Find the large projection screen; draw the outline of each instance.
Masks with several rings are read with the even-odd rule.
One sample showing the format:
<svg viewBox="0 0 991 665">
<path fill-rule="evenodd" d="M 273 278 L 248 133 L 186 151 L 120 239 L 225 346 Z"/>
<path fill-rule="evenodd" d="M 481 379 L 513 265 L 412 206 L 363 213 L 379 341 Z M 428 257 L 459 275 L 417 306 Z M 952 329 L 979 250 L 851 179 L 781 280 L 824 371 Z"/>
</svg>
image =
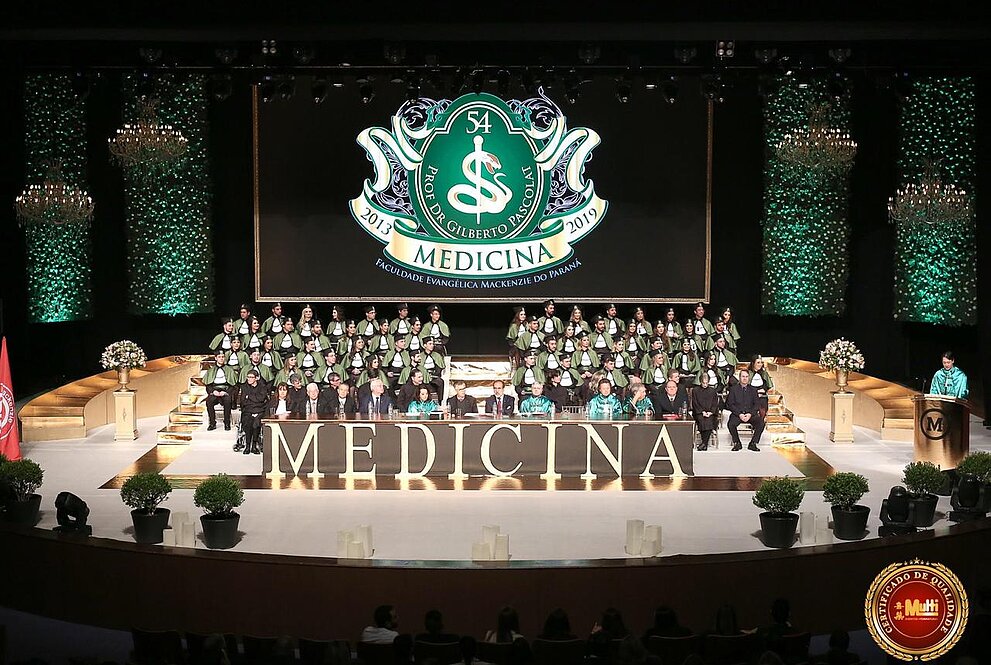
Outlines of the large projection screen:
<svg viewBox="0 0 991 665">
<path fill-rule="evenodd" d="M 392 121 L 406 102 L 405 86 L 378 82 L 374 99 L 364 104 L 354 85 L 332 91 L 325 103 L 315 104 L 309 94 L 310 80 L 300 76 L 294 98 L 263 103 L 256 88 L 253 98 L 255 268 L 256 300 L 491 302 L 533 301 L 548 298 L 581 302 L 686 302 L 709 301 L 711 216 L 712 106 L 698 92 L 698 78 L 682 77 L 677 103 L 667 103 L 659 91 L 636 90 L 627 103 L 618 102 L 613 80 L 597 79 L 582 86 L 580 99 L 569 105 L 560 89 L 543 92 L 543 100 L 520 92 L 512 102 L 489 95 L 434 95 L 405 110 L 406 130 Z"/>
</svg>

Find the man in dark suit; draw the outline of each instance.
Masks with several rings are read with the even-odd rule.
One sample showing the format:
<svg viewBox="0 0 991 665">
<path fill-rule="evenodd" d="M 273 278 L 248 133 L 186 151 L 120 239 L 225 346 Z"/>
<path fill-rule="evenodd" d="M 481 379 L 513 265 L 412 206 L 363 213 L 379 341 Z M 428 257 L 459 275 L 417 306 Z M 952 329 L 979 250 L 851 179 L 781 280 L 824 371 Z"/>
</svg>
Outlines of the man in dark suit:
<svg viewBox="0 0 991 665">
<path fill-rule="evenodd" d="M 655 398 L 652 399 L 657 415 L 662 418 L 674 416 L 679 417 L 687 410 L 687 394 L 682 387 L 680 389 L 678 383 L 669 379 L 666 383 L 663 391 L 659 391 Z"/>
<path fill-rule="evenodd" d="M 748 446 L 748 450 L 759 452 L 758 443 L 765 425 L 759 413 L 760 406 L 757 392 L 750 384 L 750 375 L 748 370 L 741 370 L 739 374 L 739 382 L 730 387 L 726 405 L 731 414 L 727 424 L 733 443 L 732 451 L 740 451 L 742 447 L 737 429 L 741 422 L 750 424 L 753 430 L 752 438 Z"/>
<path fill-rule="evenodd" d="M 516 401 L 514 397 L 504 394 L 504 381 L 498 380 L 493 383 L 493 390 L 494 394 L 488 398 L 485 403 L 485 409 L 487 413 L 492 414 L 496 417 L 510 417 L 514 414 Z"/>
<path fill-rule="evenodd" d="M 337 387 L 336 392 L 328 391 L 326 397 L 322 394 L 320 399 L 326 399 L 327 402 L 328 415 L 335 417 L 343 417 L 358 412 L 357 404 L 354 397 L 351 395 L 350 388 L 346 384 L 340 383 Z"/>
<path fill-rule="evenodd" d="M 385 392 L 385 386 L 383 382 L 380 378 L 374 378 L 369 383 L 369 394 L 361 397 L 359 401 L 359 414 L 383 415 L 388 414 L 392 404 L 392 400 Z"/>
<path fill-rule="evenodd" d="M 330 407 L 330 400 L 335 396 L 327 392 L 321 393 L 319 386 L 315 382 L 311 382 L 307 385 L 301 402 L 298 403 L 298 411 L 305 419 L 317 419 L 325 416 L 329 413 Z"/>
<path fill-rule="evenodd" d="M 417 399 L 418 392 L 420 387 L 424 381 L 424 376 L 422 370 L 418 369 L 414 369 L 411 373 L 409 379 L 399 390 L 396 403 L 398 410 L 404 413 L 408 410 L 409 404 Z"/>
<path fill-rule="evenodd" d="M 451 416 L 457 418 L 463 417 L 467 413 L 478 413 L 477 400 L 473 396 L 466 394 L 466 384 L 462 381 L 458 381 L 455 385 L 456 394 L 447 400 L 448 411 Z"/>
</svg>

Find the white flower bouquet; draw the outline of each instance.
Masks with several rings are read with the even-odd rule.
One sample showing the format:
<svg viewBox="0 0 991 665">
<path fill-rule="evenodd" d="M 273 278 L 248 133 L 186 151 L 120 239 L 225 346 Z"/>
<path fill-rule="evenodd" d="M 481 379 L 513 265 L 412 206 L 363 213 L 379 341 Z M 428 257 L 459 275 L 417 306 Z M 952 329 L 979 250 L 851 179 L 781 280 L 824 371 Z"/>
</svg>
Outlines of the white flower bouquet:
<svg viewBox="0 0 991 665">
<path fill-rule="evenodd" d="M 819 365 L 826 370 L 857 371 L 863 370 L 865 365 L 864 356 L 854 342 L 841 338 L 830 341 L 820 353 Z"/>
<path fill-rule="evenodd" d="M 129 340 L 122 340 L 113 343 L 106 347 L 101 356 L 101 365 L 106 369 L 111 369 L 115 370 L 145 367 L 147 359 L 146 355 L 143 349 L 133 342 Z"/>
</svg>

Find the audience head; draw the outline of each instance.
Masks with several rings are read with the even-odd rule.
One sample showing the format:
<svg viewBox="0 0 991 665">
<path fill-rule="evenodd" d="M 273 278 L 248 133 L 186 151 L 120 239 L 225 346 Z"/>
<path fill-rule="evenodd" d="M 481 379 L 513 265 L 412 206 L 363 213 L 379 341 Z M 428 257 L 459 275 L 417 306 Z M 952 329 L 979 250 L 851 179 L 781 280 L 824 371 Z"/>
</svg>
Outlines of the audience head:
<svg viewBox="0 0 991 665">
<path fill-rule="evenodd" d="M 384 392 L 384 385 L 383 381 L 379 378 L 373 378 L 369 383 L 370 390 L 373 395 L 378 396 L 382 395 Z"/>
<path fill-rule="evenodd" d="M 542 637 L 549 639 L 559 639 L 572 636 L 569 619 L 565 611 L 561 608 L 557 608 L 550 613 L 546 619 L 543 630 Z"/>
<path fill-rule="evenodd" d="M 739 371 L 739 380 L 742 385 L 747 386 L 750 380 L 750 372 L 746 369 L 744 369 Z"/>
<path fill-rule="evenodd" d="M 496 640 L 500 642 L 513 642 L 513 633 L 520 633 L 520 615 L 511 607 L 507 606 L 499 610 L 499 615 L 496 619 Z"/>
<path fill-rule="evenodd" d="M 772 619 L 775 623 L 782 624 L 788 623 L 790 616 L 790 604 L 788 600 L 784 598 L 777 598 L 772 602 L 771 613 Z"/>
<path fill-rule="evenodd" d="M 665 634 L 670 631 L 679 627 L 677 616 L 673 609 L 667 606 L 660 606 L 655 610 L 654 617 L 654 630 L 660 634 Z"/>
<path fill-rule="evenodd" d="M 410 378 L 413 385 L 420 385 L 423 381 L 423 372 L 418 369 L 412 372 Z"/>
<path fill-rule="evenodd" d="M 311 399 L 318 399 L 320 391 L 319 387 L 316 383 L 312 382 L 306 385 L 307 396 Z"/>
<path fill-rule="evenodd" d="M 394 630 L 398 627 L 399 619 L 398 614 L 393 605 L 379 605 L 374 612 L 374 619 L 375 625 L 382 628 L 386 628 Z"/>
<path fill-rule="evenodd" d="M 719 635 L 727 636 L 739 634 L 739 630 L 735 610 L 733 606 L 728 604 L 723 604 L 717 611 L 715 621 L 715 628 L 714 632 Z"/>
<path fill-rule="evenodd" d="M 424 384 L 419 387 L 417 393 L 417 397 L 418 401 L 425 402 L 430 400 L 429 388 Z"/>
<path fill-rule="evenodd" d="M 623 621 L 621 613 L 615 608 L 610 607 L 605 610 L 600 621 L 601 628 L 613 639 L 619 639 L 626 636 L 627 630 Z"/>
<path fill-rule="evenodd" d="M 832 650 L 837 650 L 845 652 L 849 649 L 850 641 L 849 633 L 845 630 L 837 629 L 830 634 L 829 641 L 829 648 Z"/>
<path fill-rule="evenodd" d="M 441 611 L 435 609 L 431 609 L 426 612 L 424 619 L 424 627 L 426 632 L 432 634 L 437 634 L 443 632 L 443 623 Z"/>
<path fill-rule="evenodd" d="M 531 385 L 531 394 L 536 397 L 542 396 L 544 385 L 538 382 Z"/>
<path fill-rule="evenodd" d="M 665 391 L 668 396 L 673 397 L 677 395 L 678 389 L 678 383 L 672 380 L 668 380 L 665 385 Z"/>
</svg>

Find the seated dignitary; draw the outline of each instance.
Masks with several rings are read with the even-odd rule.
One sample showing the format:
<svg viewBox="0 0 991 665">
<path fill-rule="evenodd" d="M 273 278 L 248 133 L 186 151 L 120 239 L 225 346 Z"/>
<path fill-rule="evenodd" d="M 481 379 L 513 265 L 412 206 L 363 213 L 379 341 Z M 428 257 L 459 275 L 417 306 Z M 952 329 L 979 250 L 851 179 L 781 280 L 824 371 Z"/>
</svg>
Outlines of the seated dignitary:
<svg viewBox="0 0 991 665">
<path fill-rule="evenodd" d="M 457 381 L 454 386 L 456 394 L 448 399 L 446 404 L 450 416 L 456 418 L 460 418 L 469 413 L 478 413 L 478 408 L 476 399 L 472 396 L 466 393 L 466 384 L 462 381 Z"/>
<path fill-rule="evenodd" d="M 358 412 L 358 405 L 348 385 L 339 381 L 336 389 L 330 390 L 326 402 L 329 416 L 336 417 L 345 417 Z"/>
<path fill-rule="evenodd" d="M 237 372 L 225 365 L 226 357 L 222 350 L 218 350 L 215 356 L 215 365 L 207 369 L 203 380 L 207 395 L 205 403 L 209 423 L 208 430 L 214 430 L 217 426 L 214 406 L 221 403 L 223 409 L 225 430 L 231 430 L 231 416 L 233 387 L 237 380 Z"/>
<path fill-rule="evenodd" d="M 302 406 L 299 410 L 300 415 L 308 419 L 315 419 L 326 416 L 329 410 L 329 404 L 328 402 L 331 397 L 329 391 L 321 392 L 319 386 L 315 383 L 311 382 L 306 385 Z"/>
<path fill-rule="evenodd" d="M 420 414 L 427 415 L 431 413 L 438 412 L 440 408 L 436 402 L 431 399 L 430 395 L 430 391 L 426 384 L 421 384 L 418 389 L 416 398 L 407 406 L 407 413 L 410 415 L 418 415 Z"/>
<path fill-rule="evenodd" d="M 632 388 L 631 393 L 627 398 L 624 405 L 625 412 L 632 417 L 639 417 L 652 418 L 654 414 L 655 410 L 652 400 L 648 397 L 646 386 L 642 383 L 635 383 Z"/>
<path fill-rule="evenodd" d="M 239 401 L 241 412 L 241 429 L 245 443 L 244 454 L 261 454 L 261 419 L 267 408 L 269 399 L 268 390 L 261 382 L 257 370 L 251 369 L 247 372 L 245 383 L 240 386 L 239 395 Z"/>
<path fill-rule="evenodd" d="M 543 394 L 544 387 L 542 383 L 535 383 L 530 386 L 530 394 L 521 401 L 519 407 L 519 413 L 524 414 L 536 414 L 553 415 L 555 409 L 554 404 L 548 397 Z"/>
<path fill-rule="evenodd" d="M 764 422 L 760 415 L 758 394 L 756 390 L 750 384 L 750 372 L 745 369 L 739 372 L 739 381 L 730 387 L 725 409 L 730 411 L 728 427 L 733 443 L 732 451 L 740 451 L 742 447 L 738 431 L 739 423 L 747 423 L 752 427 L 753 433 L 747 449 L 759 452 L 758 443 L 764 428 Z"/>
<path fill-rule="evenodd" d="M 369 383 L 369 394 L 360 396 L 358 405 L 359 413 L 363 415 L 376 416 L 385 415 L 389 413 L 393 403 L 389 395 L 385 393 L 385 384 L 381 379 L 373 378 Z"/>
<path fill-rule="evenodd" d="M 297 404 L 290 395 L 288 385 L 284 383 L 280 383 L 276 385 L 275 392 L 269 401 L 267 410 L 266 417 L 287 418 L 298 415 L 298 411 L 294 408 Z"/>
<path fill-rule="evenodd" d="M 612 392 L 612 385 L 608 379 L 603 378 L 599 380 L 597 393 L 587 402 L 587 414 L 590 419 L 609 419 L 623 414 L 622 404 Z"/>
<path fill-rule="evenodd" d="M 720 408 L 720 398 L 715 387 L 710 382 L 710 375 L 704 372 L 700 376 L 700 384 L 693 388 L 691 395 L 691 410 L 700 435 L 700 442 L 697 449 L 703 451 L 707 450 L 712 433 L 717 428 Z"/>
<path fill-rule="evenodd" d="M 510 417 L 514 415 L 516 402 L 514 396 L 504 394 L 504 381 L 498 380 L 493 383 L 493 394 L 486 399 L 485 406 L 486 412 L 498 418 L 503 417 Z"/>
<path fill-rule="evenodd" d="M 687 392 L 680 390 L 677 382 L 670 380 L 665 384 L 663 392 L 657 395 L 653 401 L 657 411 L 657 415 L 662 418 L 667 417 L 683 417 L 687 415 Z"/>
</svg>

